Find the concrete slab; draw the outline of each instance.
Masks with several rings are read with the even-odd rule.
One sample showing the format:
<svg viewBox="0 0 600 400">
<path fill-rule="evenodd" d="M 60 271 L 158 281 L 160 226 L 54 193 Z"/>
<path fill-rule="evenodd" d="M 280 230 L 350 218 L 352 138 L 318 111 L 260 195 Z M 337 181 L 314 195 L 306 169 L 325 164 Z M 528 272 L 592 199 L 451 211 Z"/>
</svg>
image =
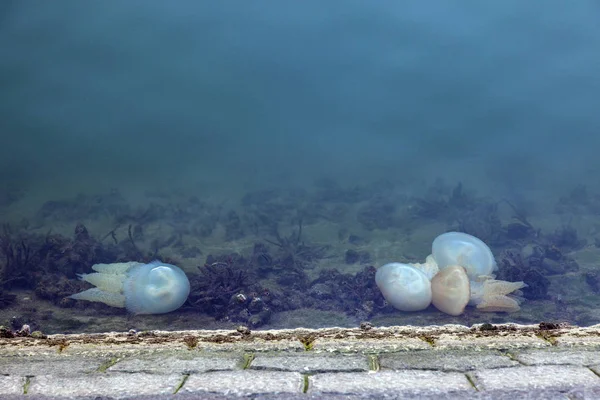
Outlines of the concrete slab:
<svg viewBox="0 0 600 400">
<path fill-rule="evenodd" d="M 432 371 L 408 370 L 404 371 L 384 371 L 376 373 L 327 373 L 309 376 L 308 393 L 341 394 L 370 394 L 382 396 L 392 394 L 398 396 L 404 394 L 414 396 L 438 394 L 443 393 L 461 392 L 476 393 L 474 389 L 464 374 L 459 373 Z"/>
<path fill-rule="evenodd" d="M 600 385 L 600 378 L 588 368 L 577 366 L 563 365 L 565 366 L 524 366 L 516 368 L 502 368 L 490 370 L 480 370 L 468 373 L 474 383 L 479 390 L 514 390 L 537 389 L 543 388 L 552 389 L 567 390 L 578 387 L 594 387 Z"/>
<path fill-rule="evenodd" d="M 264 355 L 259 353 L 250 365 L 250 369 L 255 370 L 292 371 L 303 373 L 340 372 L 365 372 L 369 370 L 369 362 L 367 356 L 359 355 L 324 354 L 315 353 L 313 354 Z"/>
<path fill-rule="evenodd" d="M 285 394 L 302 393 L 304 389 L 304 378 L 300 373 L 290 372 L 258 371 L 245 370 L 234 372 L 229 371 L 219 372 L 212 372 L 189 376 L 184 385 L 178 393 L 185 394 L 214 393 L 232 396 L 244 396 L 262 394 Z"/>
<path fill-rule="evenodd" d="M 220 371 L 241 369 L 244 363 L 244 358 L 243 354 L 239 353 L 216 355 L 201 355 L 196 352 L 192 353 L 178 353 L 174 355 L 169 355 L 165 357 L 155 356 L 129 357 L 116 363 L 108 368 L 106 372 L 121 372 L 134 373 L 143 372 L 153 374 L 188 374 L 212 371 Z"/>
<path fill-rule="evenodd" d="M 179 386 L 182 380 L 181 375 L 165 375 L 159 376 L 139 373 L 137 374 L 108 374 L 82 375 L 70 377 L 63 377 L 51 375 L 36 376 L 30 379 L 26 394 L 31 395 L 37 395 L 69 397 L 87 396 L 91 394 L 98 396 L 109 396 L 113 398 L 124 398 L 137 395 L 172 394 Z"/>
<path fill-rule="evenodd" d="M 416 369 L 464 372 L 479 369 L 486 369 L 517 366 L 519 362 L 512 360 L 509 356 L 498 351 L 488 350 L 463 350 L 436 349 L 432 350 L 408 352 L 403 352 L 392 354 L 384 354 L 379 356 L 379 363 L 382 370 L 393 370 Z"/>
<path fill-rule="evenodd" d="M 20 395 L 24 394 L 24 387 L 26 382 L 26 378 L 18 376 L 0 376 L 0 396 L 4 397 L 10 395 Z"/>
<path fill-rule="evenodd" d="M 555 348 L 543 350 L 528 350 L 511 353 L 514 359 L 525 365 L 572 365 L 583 366 L 600 365 L 600 349 L 593 349 L 579 350 L 572 348 Z"/>
<path fill-rule="evenodd" d="M 73 376 L 78 374 L 91 373 L 96 371 L 111 360 L 107 358 L 87 357 L 64 357 L 60 358 L 40 357 L 0 357 L 0 375 L 29 376 L 33 376 L 51 374 L 57 376 Z"/>
</svg>

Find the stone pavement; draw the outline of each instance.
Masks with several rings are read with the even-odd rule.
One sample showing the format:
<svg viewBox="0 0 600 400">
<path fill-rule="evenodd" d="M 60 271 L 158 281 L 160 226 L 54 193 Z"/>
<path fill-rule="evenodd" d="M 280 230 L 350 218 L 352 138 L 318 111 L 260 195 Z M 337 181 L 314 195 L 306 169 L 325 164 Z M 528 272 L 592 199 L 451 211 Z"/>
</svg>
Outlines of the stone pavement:
<svg viewBox="0 0 600 400">
<path fill-rule="evenodd" d="M 249 332 L 245 327 L 235 331 L 136 332 L 103 334 L 53 335 L 43 338 L 22 337 L 0 338 L 0 399 L 88 398 L 92 399 L 127 398 L 166 399 L 247 397 L 265 399 L 339 399 L 396 398 L 445 399 L 600 399 L 600 325 L 584 328 L 544 324 L 533 326 L 484 324 L 471 327 L 455 325 L 420 327 L 405 326 L 377 328 L 364 324 L 362 328 L 349 329 L 333 328 L 314 330 L 303 329 Z"/>
</svg>

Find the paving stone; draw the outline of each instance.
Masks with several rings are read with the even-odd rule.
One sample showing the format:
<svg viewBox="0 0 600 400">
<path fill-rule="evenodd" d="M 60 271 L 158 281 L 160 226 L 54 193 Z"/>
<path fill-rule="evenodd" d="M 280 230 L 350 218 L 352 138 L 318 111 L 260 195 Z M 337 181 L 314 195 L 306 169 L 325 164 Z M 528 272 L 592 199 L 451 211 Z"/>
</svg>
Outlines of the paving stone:
<svg viewBox="0 0 600 400">
<path fill-rule="evenodd" d="M 177 373 L 184 374 L 204 372 L 209 371 L 230 370 L 241 369 L 244 361 L 243 354 L 237 354 L 229 355 L 227 354 L 202 356 L 197 353 L 182 353 L 175 356 L 161 357 L 130 357 L 118 362 L 107 369 L 111 372 L 143 372 L 157 374 L 164 374 Z"/>
<path fill-rule="evenodd" d="M 537 389 L 541 388 L 554 389 L 568 389 L 576 387 L 596 386 L 600 385 L 600 378 L 589 369 L 585 367 L 563 365 L 561 366 L 524 366 L 512 368 L 504 368 L 476 371 L 469 373 L 478 388 L 482 390 L 505 389 Z"/>
<path fill-rule="evenodd" d="M 426 351 L 402 352 L 398 353 L 381 355 L 379 358 L 379 364 L 382 370 L 389 369 L 393 370 L 412 369 L 441 370 L 439 371 L 468 371 L 478 369 L 507 367 L 520 365 L 517 361 L 511 360 L 508 356 L 496 351 L 484 350 L 480 351 L 466 350 L 428 350 Z"/>
<path fill-rule="evenodd" d="M 4 396 L 9 395 L 20 395 L 24 393 L 25 378 L 18 376 L 0 376 L 0 395 L 4 397 Z"/>
<path fill-rule="evenodd" d="M 239 352 L 251 352 L 256 353 L 265 352 L 292 351 L 301 352 L 305 351 L 305 346 L 298 340 L 289 340 L 273 341 L 256 340 L 249 342 L 221 343 L 203 343 L 199 346 L 199 350 L 206 353 L 211 352 L 221 353 L 222 352 L 230 352 L 234 351 Z"/>
<path fill-rule="evenodd" d="M 111 359 L 106 358 L 62 357 L 55 355 L 52 357 L 0 357 L 0 375 L 32 376 L 52 374 L 56 376 L 69 376 L 84 373 L 89 373 L 99 370 L 97 369 Z"/>
<path fill-rule="evenodd" d="M 600 332 L 598 332 L 598 329 L 586 329 L 582 329 L 585 334 L 583 334 L 579 331 L 571 332 L 565 332 L 555 337 L 551 336 L 550 335 L 550 339 L 556 347 L 567 347 L 580 346 L 593 347 L 600 348 Z"/>
<path fill-rule="evenodd" d="M 175 342 L 173 343 L 162 343 L 150 346 L 146 343 L 133 344 L 127 343 L 121 343 L 115 344 L 109 343 L 99 346 L 95 346 L 84 343 L 72 343 L 58 351 L 59 347 L 54 347 L 54 354 L 58 353 L 65 356 L 71 355 L 76 356 L 82 355 L 90 357 L 106 357 L 111 358 L 116 357 L 135 356 L 141 354 L 166 354 L 190 351 L 189 347 L 184 343 Z"/>
<path fill-rule="evenodd" d="M 375 373 L 327 373 L 314 375 L 309 377 L 309 393 L 316 393 L 360 394 L 365 393 L 381 395 L 391 393 L 398 395 L 404 392 L 414 396 L 421 394 L 450 393 L 454 391 L 476 392 L 464 374 L 451 372 L 405 370 L 403 371 L 383 371 Z"/>
<path fill-rule="evenodd" d="M 276 393 L 302 393 L 304 385 L 304 378 L 300 373 L 293 372 L 259 371 L 246 370 L 233 372 L 232 371 L 216 372 L 212 372 L 200 374 L 190 375 L 181 389 L 178 394 L 209 392 L 223 394 L 231 396 L 243 396 L 259 394 Z"/>
<path fill-rule="evenodd" d="M 403 338 L 391 340 L 381 339 L 331 340 L 316 340 L 313 345 L 312 351 L 317 352 L 358 353 L 381 353 L 402 351 L 431 349 L 431 345 L 422 339 L 416 338 Z"/>
<path fill-rule="evenodd" d="M 570 365 L 587 366 L 600 364 L 600 350 L 588 349 L 590 350 L 560 349 L 548 349 L 546 350 L 527 350 L 514 353 L 511 353 L 514 359 L 526 365 Z"/>
<path fill-rule="evenodd" d="M 310 354 L 309 353 L 299 354 L 275 355 L 257 355 L 251 364 L 250 369 L 266 370 L 295 371 L 305 373 L 328 372 L 363 372 L 369 370 L 369 364 L 367 356 L 359 355 L 344 355 L 332 354 L 328 355 Z"/>
<path fill-rule="evenodd" d="M 441 335 L 435 339 L 434 346 L 438 349 L 497 349 L 495 350 L 522 348 L 549 348 L 553 345 L 532 333 L 527 332 L 518 336 L 508 334 L 504 336 L 500 334 L 488 336 L 463 336 L 448 334 Z"/>
<path fill-rule="evenodd" d="M 567 393 L 569 400 L 595 400 L 600 399 L 600 385 L 592 387 L 580 387 L 572 389 Z"/>
<path fill-rule="evenodd" d="M 137 373 L 135 374 L 106 374 L 82 375 L 71 377 L 59 377 L 51 375 L 38 376 L 31 378 L 27 393 L 31 395 L 62 396 L 87 396 L 91 394 L 95 396 L 109 396 L 113 398 L 122 398 L 137 395 L 168 394 L 172 394 L 182 381 L 182 375 L 164 375 L 159 377 L 149 374 Z"/>
</svg>

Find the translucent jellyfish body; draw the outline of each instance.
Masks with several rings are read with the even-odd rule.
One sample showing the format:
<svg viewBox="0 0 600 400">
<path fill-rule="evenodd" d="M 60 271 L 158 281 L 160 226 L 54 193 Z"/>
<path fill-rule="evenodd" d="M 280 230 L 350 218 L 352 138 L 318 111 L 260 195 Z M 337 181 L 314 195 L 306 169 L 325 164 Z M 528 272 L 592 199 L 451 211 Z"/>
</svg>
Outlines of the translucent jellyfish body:
<svg viewBox="0 0 600 400">
<path fill-rule="evenodd" d="M 465 269 L 470 280 L 476 280 L 481 277 L 490 276 L 497 267 L 494 257 L 489 247 L 482 241 L 476 237 L 465 233 L 457 232 L 447 232 L 434 239 L 432 246 L 432 254 L 440 270 L 456 265 L 461 266 Z"/>
<path fill-rule="evenodd" d="M 184 272 L 176 266 L 156 261 L 146 264 L 135 262 L 104 264 L 97 264 L 91 267 L 96 273 L 79 275 L 81 279 L 97 286 L 88 290 L 69 296 L 73 299 L 100 302 L 115 307 L 124 308 L 135 314 L 159 314 L 171 312 L 182 306 L 188 297 L 190 290 L 190 283 Z"/>
<path fill-rule="evenodd" d="M 377 270 L 375 279 L 378 286 L 387 302 L 397 309 L 403 311 L 417 311 L 425 309 L 430 305 L 432 298 L 431 283 L 427 275 L 417 268 L 411 265 L 399 263 L 389 263 L 381 267 Z"/>
</svg>

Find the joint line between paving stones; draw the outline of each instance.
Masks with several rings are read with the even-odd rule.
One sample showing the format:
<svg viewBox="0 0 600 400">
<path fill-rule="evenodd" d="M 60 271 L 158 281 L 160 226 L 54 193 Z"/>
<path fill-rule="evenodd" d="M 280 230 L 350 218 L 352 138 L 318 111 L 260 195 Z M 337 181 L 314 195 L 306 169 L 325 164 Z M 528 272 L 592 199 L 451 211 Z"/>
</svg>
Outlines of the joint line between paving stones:
<svg viewBox="0 0 600 400">
<path fill-rule="evenodd" d="M 590 370 L 593 374 L 600 378 L 600 374 L 590 367 L 585 366 L 587 367 L 586 368 Z"/>
<path fill-rule="evenodd" d="M 177 394 L 185 384 L 188 379 L 190 375 L 191 374 L 184 374 L 181 381 L 178 384 L 173 392 L 173 394 Z"/>
<path fill-rule="evenodd" d="M 537 337 L 545 341 L 551 345 L 551 346 L 555 346 L 557 345 L 557 341 L 555 337 L 547 333 L 539 332 L 541 333 L 536 334 Z"/>
<path fill-rule="evenodd" d="M 469 383 L 475 390 L 475 391 L 479 391 L 479 390 L 476 384 L 474 379 L 473 378 L 469 373 L 466 373 L 464 374 Z"/>
<path fill-rule="evenodd" d="M 518 363 L 521 365 L 526 366 L 531 366 L 515 357 L 515 355 L 508 351 L 505 352 L 500 352 L 503 354 L 509 358 L 509 359 Z"/>
<path fill-rule="evenodd" d="M 23 387 L 23 393 L 24 395 L 28 394 L 29 387 L 31 383 L 31 380 L 32 376 L 27 376 L 26 375 L 25 380 Z"/>
<path fill-rule="evenodd" d="M 435 339 L 431 335 L 423 334 L 424 335 L 420 335 L 418 338 L 423 341 L 430 345 L 432 348 L 436 347 L 436 343 Z"/>
<path fill-rule="evenodd" d="M 374 355 L 368 355 L 368 358 L 369 370 L 374 372 L 378 372 L 380 369 L 380 367 L 379 358 L 377 354 L 372 354 Z"/>
<path fill-rule="evenodd" d="M 253 353 L 247 353 L 243 355 L 243 359 L 242 368 L 244 370 L 249 369 L 252 363 L 255 358 L 255 354 Z"/>
<path fill-rule="evenodd" d="M 118 357 L 114 357 L 101 364 L 96 370 L 96 372 L 103 373 L 107 371 L 108 369 L 109 368 L 115 365 L 120 360 Z"/>
<path fill-rule="evenodd" d="M 309 389 L 309 375 L 307 374 L 302 374 L 303 380 L 302 394 L 303 393 L 307 393 Z"/>
</svg>

